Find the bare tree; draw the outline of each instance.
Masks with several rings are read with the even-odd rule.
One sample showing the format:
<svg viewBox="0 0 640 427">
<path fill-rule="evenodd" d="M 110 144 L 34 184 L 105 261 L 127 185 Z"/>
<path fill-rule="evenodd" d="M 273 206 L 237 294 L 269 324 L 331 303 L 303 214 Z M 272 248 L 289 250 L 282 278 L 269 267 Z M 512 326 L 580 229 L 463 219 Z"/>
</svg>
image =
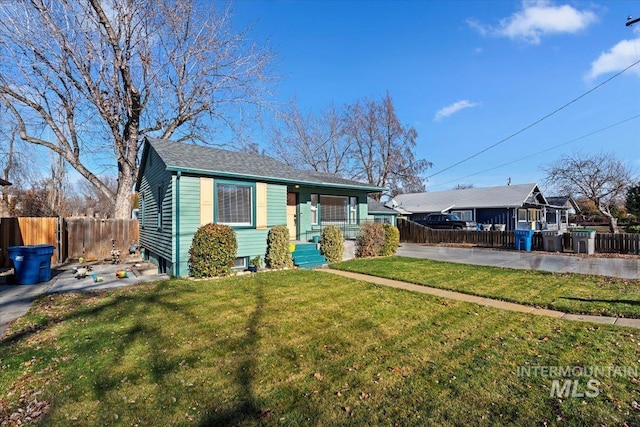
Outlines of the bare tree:
<svg viewBox="0 0 640 427">
<path fill-rule="evenodd" d="M 225 129 L 238 130 L 243 122 L 233 117 L 245 118 L 260 105 L 269 77 L 268 66 L 273 58 L 267 50 L 249 42 L 246 31 L 235 32 L 230 24 L 231 12 L 229 8 L 219 11 L 205 1 L 197 11 L 195 0 L 32 0 L 0 3 L 0 48 L 4 54 L 0 66 L 0 99 L 15 117 L 21 139 L 56 152 L 104 195 L 115 202 L 114 213 L 117 218 L 129 217 L 131 202 L 131 192 L 138 170 L 137 159 L 143 137 L 148 135 L 166 138 L 211 140 L 212 131 Z M 117 188 L 115 192 L 95 172 L 94 159 L 109 155 L 117 169 Z"/>
<path fill-rule="evenodd" d="M 416 158 L 414 152 L 416 145 L 417 131 L 412 127 L 406 127 L 401 124 L 396 114 L 391 95 L 389 93 L 379 102 L 374 100 L 366 99 L 357 102 L 347 108 L 346 119 L 346 131 L 349 142 L 350 154 L 354 162 L 352 178 L 362 180 L 370 184 L 389 188 L 391 197 L 404 192 L 417 192 L 424 191 L 424 181 L 421 175 L 433 164 L 425 160 Z"/>
<path fill-rule="evenodd" d="M 297 167 L 305 167 L 318 172 L 343 175 L 349 170 L 349 148 L 348 141 L 345 137 L 344 124 L 334 105 L 330 104 L 326 110 L 318 115 L 301 112 L 297 104 L 297 100 L 293 99 L 286 109 L 276 116 L 278 126 L 272 127 L 271 144 L 275 151 L 276 155 L 289 165 Z"/>
<path fill-rule="evenodd" d="M 101 217 L 110 217 L 114 206 L 114 201 L 107 197 L 88 181 L 83 181 L 77 184 L 77 190 L 81 199 L 80 210 L 75 213 L 84 214 L 97 215 Z M 114 176 L 102 176 L 101 181 L 114 190 L 117 188 L 117 182 Z M 130 195 L 133 201 L 133 195 Z"/>
<path fill-rule="evenodd" d="M 1 109 L 2 105 L 0 102 L 0 160 L 1 176 L 4 180 L 12 182 L 14 186 L 6 188 L 10 193 L 12 189 L 20 188 L 28 183 L 36 181 L 37 171 L 37 163 L 33 161 L 34 153 L 33 147 L 27 147 L 25 142 L 19 139 L 17 126 L 10 119 L 12 118 Z"/>
<path fill-rule="evenodd" d="M 595 154 L 578 153 L 571 155 L 567 155 L 541 169 L 546 173 L 546 184 L 558 190 L 562 194 L 568 194 L 577 197 L 583 197 L 593 202 L 600 213 L 609 219 L 611 233 L 617 233 L 617 219 L 613 216 L 611 211 L 613 207 L 620 203 L 628 185 L 633 182 L 631 170 L 611 153 L 601 153 Z"/>
</svg>

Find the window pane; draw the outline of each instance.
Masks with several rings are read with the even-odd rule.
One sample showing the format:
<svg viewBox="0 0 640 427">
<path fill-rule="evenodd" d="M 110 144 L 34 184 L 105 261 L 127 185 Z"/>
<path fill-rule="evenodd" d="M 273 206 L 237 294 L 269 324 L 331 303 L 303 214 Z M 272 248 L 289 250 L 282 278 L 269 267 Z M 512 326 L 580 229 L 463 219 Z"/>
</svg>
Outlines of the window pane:
<svg viewBox="0 0 640 427">
<path fill-rule="evenodd" d="M 338 222 L 345 223 L 348 219 L 348 207 L 349 199 L 345 196 L 331 196 L 323 195 L 320 196 L 321 210 L 321 216 L 322 222 Z"/>
<path fill-rule="evenodd" d="M 525 209 L 518 209 L 518 221 L 526 221 L 527 219 L 527 210 Z"/>
<path fill-rule="evenodd" d="M 157 218 L 157 228 L 160 229 L 162 228 L 163 204 L 163 193 L 164 193 L 162 184 L 158 187 Z"/>
<path fill-rule="evenodd" d="M 467 221 L 472 221 L 472 211 L 470 210 L 464 210 L 462 211 L 451 211 L 451 213 L 457 216 L 460 220 Z"/>
<path fill-rule="evenodd" d="M 317 210 L 318 202 L 318 195 L 316 194 L 311 194 L 311 224 L 313 225 L 317 225 L 318 223 L 318 214 Z"/>
<path fill-rule="evenodd" d="M 217 184 L 217 220 L 219 223 L 232 224 L 245 224 L 250 225 L 252 221 L 252 187 L 248 186 L 227 184 Z"/>
<path fill-rule="evenodd" d="M 357 216 L 357 198 L 355 197 L 350 197 L 349 222 L 353 224 L 357 222 L 356 214 Z"/>
</svg>

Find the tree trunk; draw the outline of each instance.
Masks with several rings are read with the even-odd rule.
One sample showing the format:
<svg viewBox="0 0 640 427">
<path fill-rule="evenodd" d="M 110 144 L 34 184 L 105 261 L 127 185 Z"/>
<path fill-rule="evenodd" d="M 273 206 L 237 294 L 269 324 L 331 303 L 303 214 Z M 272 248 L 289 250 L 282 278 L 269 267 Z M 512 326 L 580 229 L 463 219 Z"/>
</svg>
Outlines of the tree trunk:
<svg viewBox="0 0 640 427">
<path fill-rule="evenodd" d="M 134 177 L 129 173 L 124 173 L 120 172 L 118 178 L 118 186 L 115 200 L 114 213 L 114 218 L 119 219 L 127 219 L 131 217 L 132 195 L 132 190 L 134 183 Z"/>
<path fill-rule="evenodd" d="M 609 218 L 609 222 L 610 232 L 616 234 L 614 233 L 618 233 L 617 218 L 610 216 Z"/>
</svg>

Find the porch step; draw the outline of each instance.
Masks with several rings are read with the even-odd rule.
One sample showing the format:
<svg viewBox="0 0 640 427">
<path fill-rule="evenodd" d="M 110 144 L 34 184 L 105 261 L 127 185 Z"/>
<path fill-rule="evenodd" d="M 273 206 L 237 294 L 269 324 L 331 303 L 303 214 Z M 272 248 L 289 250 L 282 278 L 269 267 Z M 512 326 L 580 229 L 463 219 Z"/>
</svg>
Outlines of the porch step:
<svg viewBox="0 0 640 427">
<path fill-rule="evenodd" d="M 300 268 L 309 269 L 328 265 L 326 258 L 320 253 L 315 244 L 296 244 L 294 252 L 292 254 L 294 265 Z"/>
</svg>

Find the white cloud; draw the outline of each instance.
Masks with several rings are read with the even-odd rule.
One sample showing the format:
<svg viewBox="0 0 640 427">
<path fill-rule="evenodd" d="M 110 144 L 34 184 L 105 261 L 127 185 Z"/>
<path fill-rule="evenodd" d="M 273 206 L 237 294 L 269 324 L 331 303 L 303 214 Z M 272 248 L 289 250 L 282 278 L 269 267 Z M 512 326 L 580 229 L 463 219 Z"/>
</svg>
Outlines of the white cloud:
<svg viewBox="0 0 640 427">
<path fill-rule="evenodd" d="M 569 5 L 561 5 L 557 6 L 547 0 L 537 0 L 535 1 L 523 1 L 521 10 L 508 17 L 501 20 L 498 26 L 483 25 L 476 20 L 468 19 L 467 24 L 482 35 L 492 35 L 506 37 L 516 40 L 522 40 L 531 44 L 540 44 L 542 36 L 554 34 L 567 33 L 572 34 L 584 29 L 597 20 L 597 15 L 591 10 L 579 10 Z"/>
<path fill-rule="evenodd" d="M 478 103 L 471 102 L 468 100 L 462 100 L 456 102 L 437 111 L 433 120 L 437 122 L 454 114 L 464 109 L 469 108 L 475 107 L 479 105 Z"/>
<path fill-rule="evenodd" d="M 640 38 L 630 40 L 623 40 L 618 43 L 608 51 L 601 54 L 596 60 L 592 62 L 591 67 L 586 76 L 586 80 L 592 80 L 604 74 L 621 71 L 637 61 L 638 55 L 638 51 L 640 51 Z M 640 75 L 640 68 L 637 66 L 631 70 Z"/>
</svg>

